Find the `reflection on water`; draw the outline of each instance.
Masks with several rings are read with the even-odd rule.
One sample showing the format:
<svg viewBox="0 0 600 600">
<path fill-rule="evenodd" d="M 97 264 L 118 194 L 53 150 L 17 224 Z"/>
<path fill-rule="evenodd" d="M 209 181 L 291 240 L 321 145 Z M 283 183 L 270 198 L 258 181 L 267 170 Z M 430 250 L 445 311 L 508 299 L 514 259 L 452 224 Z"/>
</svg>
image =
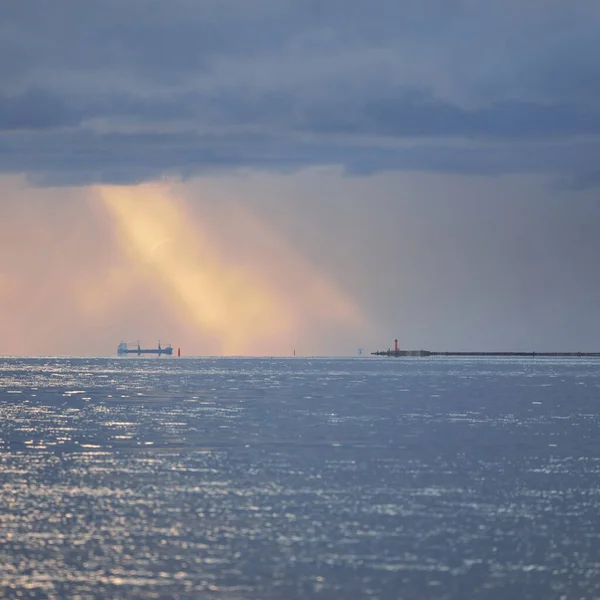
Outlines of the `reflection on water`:
<svg viewBox="0 0 600 600">
<path fill-rule="evenodd" d="M 340 599 L 589 598 L 600 598 L 600 429 L 599 424 L 600 364 L 587 360 L 392 359 L 0 359 L 0 596 L 12 598 L 97 598 Z"/>
</svg>

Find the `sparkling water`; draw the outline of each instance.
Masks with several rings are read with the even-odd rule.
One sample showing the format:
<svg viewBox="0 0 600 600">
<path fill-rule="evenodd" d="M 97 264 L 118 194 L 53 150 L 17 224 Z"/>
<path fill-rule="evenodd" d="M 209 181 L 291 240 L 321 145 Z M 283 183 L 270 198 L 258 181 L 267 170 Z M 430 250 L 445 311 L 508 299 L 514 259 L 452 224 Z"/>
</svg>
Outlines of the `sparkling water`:
<svg viewBox="0 0 600 600">
<path fill-rule="evenodd" d="M 349 359 L 131 358 L 113 359 L 0 359 L 0 596 L 8 598 L 72 598 L 341 599 L 592 599 L 600 596 L 600 361 L 581 359 Z"/>
</svg>

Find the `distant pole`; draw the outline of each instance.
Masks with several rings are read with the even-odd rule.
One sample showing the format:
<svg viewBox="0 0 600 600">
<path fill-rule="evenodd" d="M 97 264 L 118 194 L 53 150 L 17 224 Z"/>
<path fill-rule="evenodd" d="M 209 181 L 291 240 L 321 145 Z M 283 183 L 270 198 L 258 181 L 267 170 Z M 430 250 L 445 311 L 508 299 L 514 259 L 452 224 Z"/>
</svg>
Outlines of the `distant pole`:
<svg viewBox="0 0 600 600">
<path fill-rule="evenodd" d="M 293 353 L 294 358 L 296 355 L 296 351 L 294 348 Z"/>
<path fill-rule="evenodd" d="M 181 356 L 181 352 L 180 348 L 178 348 L 178 352 L 177 356 L 179 357 Z"/>
</svg>

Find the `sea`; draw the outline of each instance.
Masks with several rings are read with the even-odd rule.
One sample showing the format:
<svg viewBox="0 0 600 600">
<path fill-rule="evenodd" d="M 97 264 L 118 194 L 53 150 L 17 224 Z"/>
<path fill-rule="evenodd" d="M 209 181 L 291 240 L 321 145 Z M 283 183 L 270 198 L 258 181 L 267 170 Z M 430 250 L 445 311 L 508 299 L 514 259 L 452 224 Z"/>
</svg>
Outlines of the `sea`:
<svg viewBox="0 0 600 600">
<path fill-rule="evenodd" d="M 600 599 L 600 361 L 583 358 L 212 358 L 0 358 L 0 598 L 278 600 Z"/>
</svg>

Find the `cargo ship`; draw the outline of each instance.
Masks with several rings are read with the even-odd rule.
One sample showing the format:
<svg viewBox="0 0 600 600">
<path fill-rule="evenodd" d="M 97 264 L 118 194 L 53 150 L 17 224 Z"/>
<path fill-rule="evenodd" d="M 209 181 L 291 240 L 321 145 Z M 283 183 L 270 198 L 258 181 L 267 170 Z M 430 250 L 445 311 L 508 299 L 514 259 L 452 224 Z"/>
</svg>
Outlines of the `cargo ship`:
<svg viewBox="0 0 600 600">
<path fill-rule="evenodd" d="M 173 355 L 173 347 L 169 344 L 163 347 L 159 340 L 157 348 L 141 348 L 140 343 L 134 344 L 130 344 L 126 342 L 121 342 L 117 349 L 117 355 L 125 355 L 134 354 L 139 356 L 142 355 Z"/>
</svg>

